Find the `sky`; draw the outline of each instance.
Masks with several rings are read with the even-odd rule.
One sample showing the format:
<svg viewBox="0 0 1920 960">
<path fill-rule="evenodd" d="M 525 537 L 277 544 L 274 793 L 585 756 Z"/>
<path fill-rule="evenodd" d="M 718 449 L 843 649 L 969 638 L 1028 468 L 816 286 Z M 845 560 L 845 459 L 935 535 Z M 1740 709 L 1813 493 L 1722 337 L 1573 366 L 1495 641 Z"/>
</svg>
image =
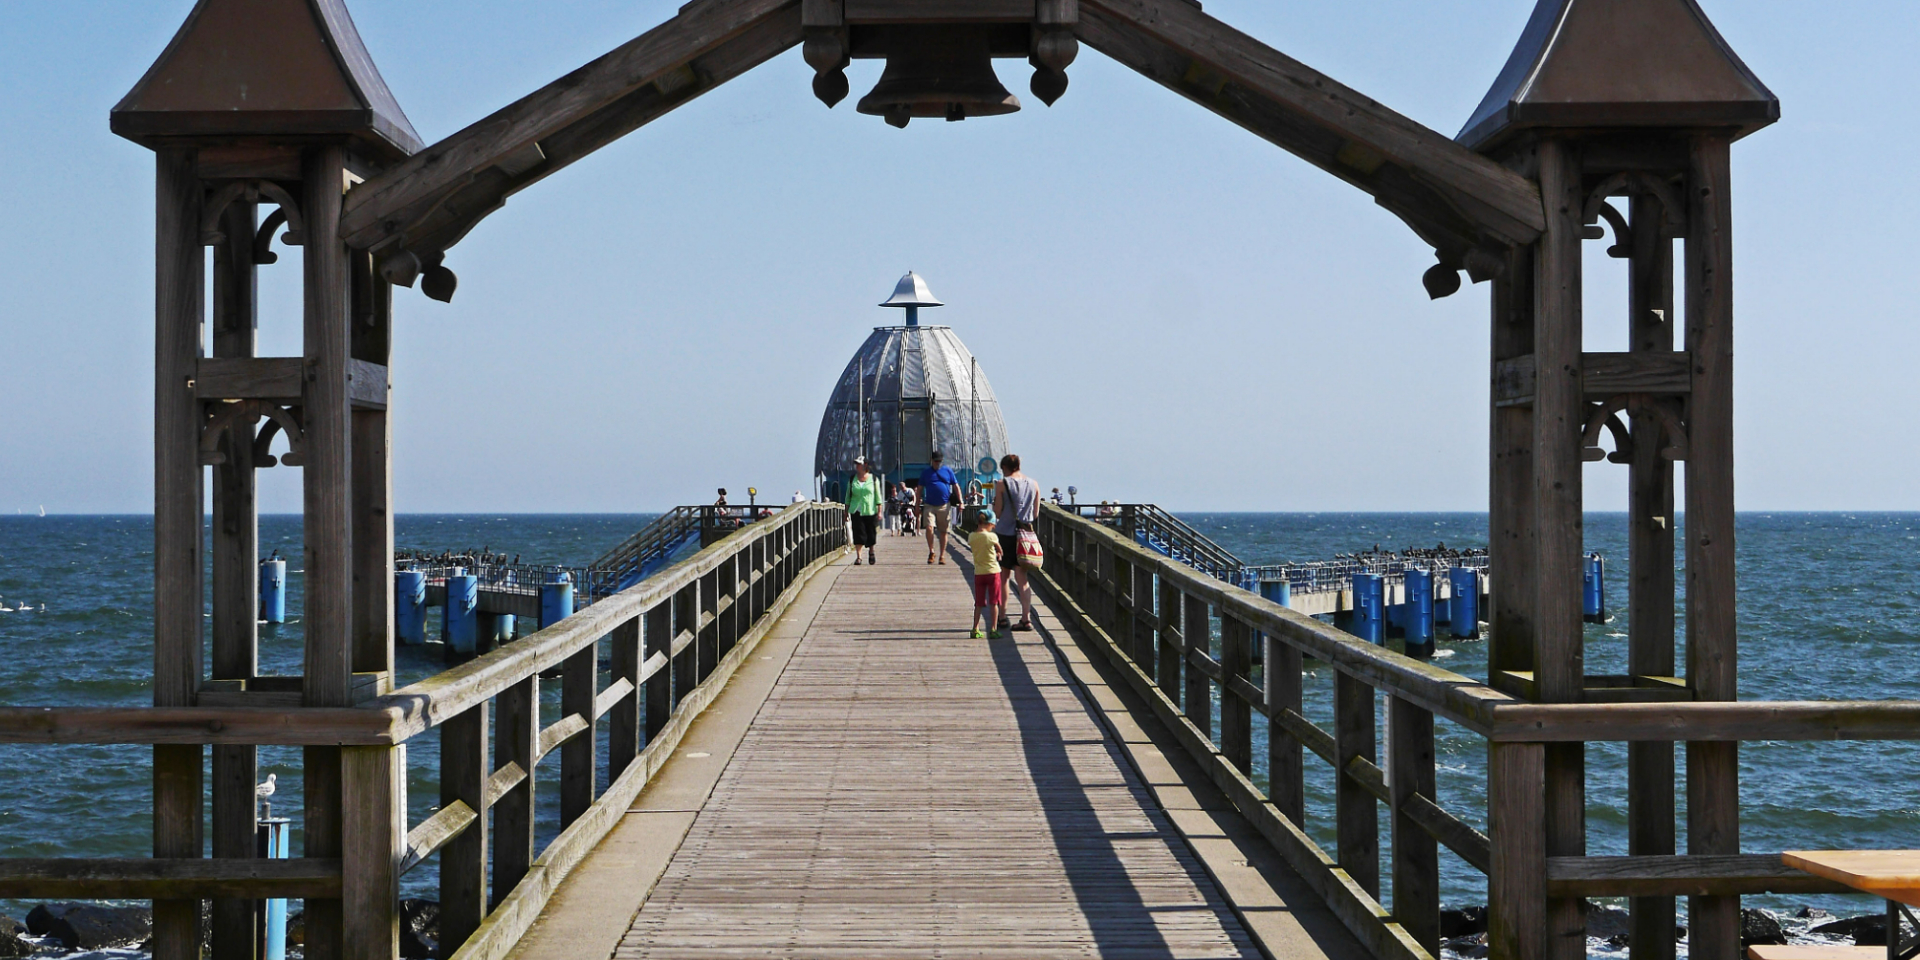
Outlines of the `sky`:
<svg viewBox="0 0 1920 960">
<path fill-rule="evenodd" d="M 396 501 L 401 512 L 634 512 L 711 499 L 717 485 L 784 498 L 809 482 L 818 421 L 835 378 L 872 326 L 898 321 L 876 305 L 911 268 L 948 304 L 923 319 L 954 326 L 999 394 L 1014 449 L 1043 485 L 1078 485 L 1084 498 L 1154 501 L 1178 510 L 1363 511 L 1485 510 L 1487 464 L 1487 285 L 1430 303 L 1419 282 L 1433 255 L 1403 224 L 1354 189 L 1084 47 L 1065 97 L 1049 109 L 1027 94 L 1027 66 L 995 61 L 1027 108 L 1013 116 L 895 128 L 852 110 L 882 66 L 861 60 L 848 71 L 855 95 L 829 111 L 810 95 L 811 72 L 795 49 L 515 196 L 448 254 L 461 285 L 450 306 L 398 290 L 393 368 Z M 1912 416 L 1920 191 L 1910 165 L 1920 153 L 1920 22 L 1909 0 L 1701 0 L 1726 39 L 1783 101 L 1783 121 L 1735 145 L 1737 503 L 1741 510 L 1920 510 L 1920 430 Z M 190 0 L 0 2 L 0 384 L 0 513 L 151 511 L 153 161 L 149 152 L 108 132 L 107 112 L 158 54 L 192 5 Z M 676 4 L 651 0 L 349 0 L 365 43 L 423 139 L 437 141 L 673 15 Z M 1206 0 L 1208 12 L 1446 135 L 1458 131 L 1516 42 L 1533 0 Z M 1603 255 L 1588 243 L 1586 349 L 1625 349 L 1624 265 Z M 262 270 L 261 353 L 299 355 L 298 250 Z M 1589 510 L 1624 508 L 1625 467 L 1596 463 L 1585 474 Z M 263 510 L 298 512 L 298 470 L 261 472 Z"/>
</svg>

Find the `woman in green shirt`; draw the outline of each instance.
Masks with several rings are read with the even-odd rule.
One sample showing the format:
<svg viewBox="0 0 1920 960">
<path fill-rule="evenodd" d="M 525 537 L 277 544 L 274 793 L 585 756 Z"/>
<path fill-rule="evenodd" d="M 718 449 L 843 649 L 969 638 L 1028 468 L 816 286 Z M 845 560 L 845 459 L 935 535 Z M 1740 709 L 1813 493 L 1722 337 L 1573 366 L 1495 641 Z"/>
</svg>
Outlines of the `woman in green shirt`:
<svg viewBox="0 0 1920 960">
<path fill-rule="evenodd" d="M 877 477 L 872 476 L 865 457 L 857 457 L 854 462 L 855 475 L 848 485 L 846 503 L 850 519 L 856 562 L 860 546 L 867 548 L 867 561 L 869 565 L 877 563 L 874 553 L 878 522 L 878 512 L 881 501 L 881 488 Z"/>
</svg>

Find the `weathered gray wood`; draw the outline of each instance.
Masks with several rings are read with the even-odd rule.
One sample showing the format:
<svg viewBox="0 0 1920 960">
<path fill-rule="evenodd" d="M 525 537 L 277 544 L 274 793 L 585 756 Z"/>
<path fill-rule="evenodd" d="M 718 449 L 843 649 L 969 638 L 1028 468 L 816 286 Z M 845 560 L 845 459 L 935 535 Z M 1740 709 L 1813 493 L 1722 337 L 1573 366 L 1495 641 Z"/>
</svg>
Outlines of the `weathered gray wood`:
<svg viewBox="0 0 1920 960">
<path fill-rule="evenodd" d="M 347 747 L 341 749 L 342 793 L 345 824 L 342 858 L 342 910 L 344 955 L 352 960 L 393 960 L 399 956 L 399 926 L 398 903 L 400 859 L 407 834 L 401 802 L 404 791 L 403 747 Z"/>
<path fill-rule="evenodd" d="M 391 286 L 375 275 L 369 255 L 356 251 L 349 257 L 353 307 L 348 368 L 352 440 L 352 525 L 354 633 L 352 661 L 355 673 L 392 673 L 394 662 L 394 597 L 391 453 L 392 441 L 387 368 L 390 358 Z"/>
<path fill-rule="evenodd" d="M 1533 569 L 1534 546 L 1530 530 L 1533 506 L 1533 408 L 1528 406 L 1504 406 L 1496 399 L 1491 410 L 1489 490 L 1489 565 L 1500 572 L 1491 583 L 1488 647 L 1489 670 L 1493 672 L 1532 669 L 1534 661 L 1535 590 Z M 1531 247 L 1516 247 L 1508 253 L 1505 271 L 1491 282 L 1491 349 L 1496 395 L 1504 364 L 1525 356 L 1530 366 L 1534 341 L 1533 252 Z"/>
<path fill-rule="evenodd" d="M 1625 393 L 1685 394 L 1691 389 L 1691 358 L 1684 352 L 1669 351 L 1638 351 L 1622 353 L 1590 352 L 1582 354 L 1583 390 L 1587 400 L 1597 401 Z"/>
<path fill-rule="evenodd" d="M 440 802 L 443 811 L 461 804 L 479 815 L 472 825 L 444 845 L 440 855 L 439 884 L 441 916 L 439 956 L 445 960 L 476 931 L 487 912 L 488 828 L 485 803 L 485 784 L 488 774 L 489 706 L 481 703 L 441 725 Z"/>
<path fill-rule="evenodd" d="M 1132 586 L 1129 596 L 1132 603 L 1133 622 L 1131 626 L 1136 660 L 1141 664 L 1143 670 L 1151 676 L 1155 671 L 1155 660 L 1158 644 L 1158 620 L 1155 610 L 1155 586 L 1153 570 L 1149 568 L 1137 567 L 1132 570 Z"/>
<path fill-rule="evenodd" d="M 596 730 L 595 717 L 599 644 L 584 647 L 565 662 L 562 683 L 562 715 L 581 717 L 584 727 L 581 734 L 568 739 L 561 748 L 560 821 L 563 829 L 581 816 L 593 804 L 597 770 Z"/>
<path fill-rule="evenodd" d="M 1845 893 L 1854 891 L 1839 882 L 1817 877 L 1783 865 L 1779 853 L 1733 855 L 1548 857 L 1547 880 L 1550 894 L 1563 897 L 1606 896 L 1662 897 L 1685 896 L 1733 896 L 1764 893 Z M 1668 927 L 1664 938 L 1671 941 L 1673 927 Z"/>
<path fill-rule="evenodd" d="M 304 358 L 307 368 L 302 400 L 306 458 L 303 467 L 304 514 L 303 519 L 304 566 L 305 702 L 312 707 L 349 705 L 354 621 L 352 598 L 352 427 L 347 375 L 351 333 L 348 315 L 348 258 L 345 246 L 337 241 L 346 153 L 339 145 L 309 148 L 304 169 L 303 211 L 309 232 L 302 259 L 304 270 Z"/>
<path fill-rule="evenodd" d="M 201 400 L 236 399 L 258 399 L 297 404 L 301 398 L 301 379 L 302 357 L 249 357 L 216 356 L 198 359 L 195 369 L 193 390 Z"/>
<path fill-rule="evenodd" d="M 1194 654 L 1207 655 L 1211 646 L 1211 611 L 1206 600 L 1192 592 L 1184 592 L 1185 608 L 1183 619 L 1183 642 L 1189 658 Z M 1185 691 L 1182 702 L 1186 717 L 1198 729 L 1210 738 L 1213 727 L 1212 714 L 1212 684 L 1203 672 L 1197 669 L 1188 669 L 1186 676 Z"/>
<path fill-rule="evenodd" d="M 403 875 L 469 829 L 480 818 L 465 802 L 455 801 L 443 807 L 420 824 L 408 831 L 396 870 L 396 874 Z"/>
<path fill-rule="evenodd" d="M 136 900 L 268 898 L 338 898 L 341 888 L 341 864 L 339 860 L 231 858 L 182 859 L 166 858 L 0 858 L 0 897 L 28 899 L 125 899 Z"/>
<path fill-rule="evenodd" d="M 1725 135 L 1700 135 L 1691 145 L 1687 195 L 1691 198 L 1685 252 L 1687 348 L 1695 363 L 1687 413 L 1689 454 L 1685 469 L 1687 677 L 1702 700 L 1734 700 L 1737 695 L 1733 426 L 1732 249 L 1730 143 Z M 1732 742 L 1688 745 L 1688 852 L 1694 854 L 1734 854 L 1739 852 L 1738 746 Z M 1697 896 L 1690 903 L 1690 955 L 1705 960 L 1730 960 L 1740 955 L 1738 898 Z"/>
<path fill-rule="evenodd" d="M 1547 955 L 1546 822 L 1543 805 L 1545 790 L 1545 746 L 1535 743 L 1491 743 L 1488 748 L 1488 820 L 1493 859 L 1488 877 L 1490 954 L 1511 960 L 1541 960 Z"/>
<path fill-rule="evenodd" d="M 1247 679 L 1251 670 L 1251 631 L 1243 622 L 1229 616 L 1221 619 L 1221 665 L 1223 676 L 1223 692 L 1220 705 L 1220 742 L 1222 755 L 1243 773 L 1251 774 L 1251 707 L 1246 699 L 1231 694 L 1236 683 L 1250 685 Z"/>
<path fill-rule="evenodd" d="M 1420 945 L 1438 958 L 1440 935 L 1440 898 L 1438 850 L 1435 838 L 1413 818 L 1410 807 L 1414 797 L 1432 798 L 1435 794 L 1433 714 L 1391 696 L 1388 700 L 1390 794 L 1393 882 L 1392 915 Z"/>
<path fill-rule="evenodd" d="M 1675 675 L 1674 464 L 1660 455 L 1662 418 L 1643 410 L 1629 412 L 1630 431 L 1635 443 L 1629 470 L 1628 673 L 1641 676 Z M 1631 241 L 1628 330 L 1631 350 L 1662 355 L 1673 350 L 1674 335 L 1672 238 L 1663 230 L 1667 212 L 1657 194 L 1642 192 L 1632 197 L 1630 209 Z M 1670 742 L 1628 743 L 1628 853 L 1634 855 L 1670 855 L 1676 852 L 1675 752 Z M 1672 897 L 1635 897 L 1630 904 L 1632 929 L 1629 948 L 1632 960 L 1673 960 L 1676 954 L 1672 936 L 1677 912 Z"/>
<path fill-rule="evenodd" d="M 458 240 L 484 213 L 498 207 L 508 193 L 543 177 L 711 86 L 686 66 L 706 56 L 716 61 L 702 64 L 717 83 L 801 42 L 799 10 L 790 0 L 737 0 L 687 5 L 679 15 L 580 68 L 416 154 L 356 189 L 343 236 L 358 249 L 372 249 L 435 229 Z M 432 223 L 430 216 L 471 180 L 488 175 L 492 167 L 532 145 L 539 145 L 545 161 L 503 178 L 498 187 L 458 202 L 453 224 Z M 782 27 L 772 43 L 761 40 L 745 51 L 727 51 L 728 42 L 768 25 Z M 666 95 L 663 109 L 651 102 L 620 110 L 622 100 L 651 87 Z M 556 143 L 570 138 L 579 144 Z"/>
<path fill-rule="evenodd" d="M 1156 654 L 1156 678 L 1162 689 L 1171 698 L 1179 698 L 1182 687 L 1182 665 L 1184 660 L 1181 636 L 1181 628 L 1184 598 L 1173 581 L 1159 579 L 1157 647 Z"/>
<path fill-rule="evenodd" d="M 1269 722 L 1268 732 L 1269 754 L 1269 795 L 1279 812 L 1297 826 L 1305 826 L 1303 743 L 1286 725 L 1272 718 L 1283 716 L 1288 712 L 1298 716 L 1303 709 L 1302 658 L 1298 650 L 1268 635 L 1265 639 L 1263 677 Z"/>
<path fill-rule="evenodd" d="M 616 627 L 609 636 L 611 689 L 625 682 L 629 692 L 614 702 L 606 713 L 609 717 L 608 777 L 615 780 L 638 753 L 642 743 L 641 716 L 642 652 L 641 617 L 634 617 Z M 596 700 L 596 714 L 605 696 L 603 692 Z"/>
<path fill-rule="evenodd" d="M 1350 778 L 1338 777 L 1335 805 L 1338 863 L 1361 889 L 1377 900 L 1379 896 L 1379 845 L 1378 812 L 1374 797 Z M 1334 722 L 1338 764 L 1342 769 L 1355 757 L 1374 765 L 1376 744 L 1376 706 L 1374 690 L 1363 682 L 1343 673 L 1337 673 L 1335 679 Z"/>
<path fill-rule="evenodd" d="M 698 578 L 683 586 L 675 595 L 673 601 L 673 630 L 669 635 L 668 652 L 672 662 L 673 695 L 672 701 L 675 705 L 698 685 L 697 658 L 691 650 L 691 638 L 696 635 L 700 618 L 699 597 L 701 584 Z"/>
<path fill-rule="evenodd" d="M 252 425 L 236 423 L 220 442 L 224 461 L 212 469 L 210 675 L 214 679 L 248 680 L 257 673 L 258 537 Z M 251 358 L 255 342 L 256 290 L 252 243 L 255 231 L 256 205 L 241 198 L 220 213 L 225 239 L 214 246 L 212 290 L 212 347 L 217 356 Z M 257 805 L 254 790 L 257 773 L 256 752 L 252 745 L 215 745 L 211 761 L 211 853 L 214 858 L 245 859 L 256 856 Z M 215 960 L 251 960 L 255 952 L 257 913 L 254 899 L 224 898 L 213 901 L 210 947 Z"/>
<path fill-rule="evenodd" d="M 382 744 L 396 742 L 396 715 L 384 709 L 344 709 L 302 710 L 297 716 L 281 709 L 225 708 L 58 708 L 0 707 L 0 743 L 197 744 L 264 744 L 297 745 L 316 743 Z"/>
<path fill-rule="evenodd" d="M 191 149 L 163 149 L 156 152 L 155 276 L 154 673 L 153 695 L 155 707 L 190 707 L 202 675 L 202 470 L 199 463 L 200 407 L 192 392 L 191 380 L 200 346 L 203 317 L 204 253 L 200 238 L 201 190 Z M 154 751 L 154 856 L 197 859 L 202 853 L 202 749 L 197 746 L 157 746 Z M 156 960 L 188 960 L 199 955 L 200 903 L 196 900 L 157 900 L 154 904 L 153 952 Z"/>
<path fill-rule="evenodd" d="M 940 23 L 971 22 L 999 23 L 1012 22 L 1021 23 L 1034 21 L 1036 11 L 1034 0 L 844 0 L 845 23 L 885 24 L 925 22 Z"/>
<path fill-rule="evenodd" d="M 302 857 L 340 861 L 344 855 L 342 777 L 342 748 L 335 746 L 309 746 L 302 750 L 303 797 L 304 809 Z M 310 899 L 306 901 L 305 955 L 320 960 L 344 957 L 342 899 Z"/>
<path fill-rule="evenodd" d="M 534 858 L 535 802 L 535 778 L 526 776 L 491 805 L 493 816 L 493 864 L 490 903 L 496 907 L 526 873 Z M 512 685 L 495 699 L 496 725 L 493 760 L 496 771 L 512 765 L 531 774 L 539 750 L 539 678 L 536 673 Z"/>
<path fill-rule="evenodd" d="M 672 691 L 673 675 L 671 670 L 659 670 L 646 680 L 644 743 L 650 743 L 666 727 L 672 711 Z M 672 630 L 672 601 L 658 603 L 646 611 L 644 639 L 649 659 L 668 656 Z"/>
<path fill-rule="evenodd" d="M 1453 235 L 1444 242 L 1457 249 L 1474 245 L 1482 236 L 1510 244 L 1530 243 L 1543 229 L 1540 194 L 1525 179 L 1207 15 L 1196 6 L 1137 0 L 1082 0 L 1077 34 L 1082 41 L 1371 194 L 1381 204 L 1415 225 L 1425 239 L 1441 228 Z M 1235 109 L 1246 100 L 1270 115 L 1254 121 L 1253 110 Z"/>
</svg>

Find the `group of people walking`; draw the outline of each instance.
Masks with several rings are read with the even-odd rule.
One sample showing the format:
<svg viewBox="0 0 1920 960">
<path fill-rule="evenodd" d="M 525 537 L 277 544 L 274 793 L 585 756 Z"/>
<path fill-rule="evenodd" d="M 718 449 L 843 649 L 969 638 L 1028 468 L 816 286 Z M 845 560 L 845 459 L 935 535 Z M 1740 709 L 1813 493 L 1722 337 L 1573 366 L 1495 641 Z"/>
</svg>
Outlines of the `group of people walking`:
<svg viewBox="0 0 1920 960">
<path fill-rule="evenodd" d="M 1039 484 L 1023 474 L 1019 456 L 1010 453 L 999 460 L 1003 477 L 994 484 L 991 506 L 979 504 L 967 538 L 973 555 L 975 612 L 973 636 L 998 638 L 1004 630 L 1032 630 L 1032 597 L 1026 567 L 1039 565 L 1040 549 L 1034 530 L 1042 497 Z M 928 546 L 927 565 L 943 565 L 947 562 L 944 547 L 950 533 L 954 510 L 966 505 L 966 496 L 955 472 L 944 464 L 943 454 L 935 450 L 908 502 L 894 497 L 904 525 L 915 524 L 924 534 Z M 875 549 L 882 511 L 891 509 L 885 490 L 865 457 L 856 457 L 846 499 L 857 565 L 864 548 L 866 564 L 878 564 Z M 1011 623 L 1006 599 L 1010 591 L 1021 601 L 1021 619 Z"/>
</svg>

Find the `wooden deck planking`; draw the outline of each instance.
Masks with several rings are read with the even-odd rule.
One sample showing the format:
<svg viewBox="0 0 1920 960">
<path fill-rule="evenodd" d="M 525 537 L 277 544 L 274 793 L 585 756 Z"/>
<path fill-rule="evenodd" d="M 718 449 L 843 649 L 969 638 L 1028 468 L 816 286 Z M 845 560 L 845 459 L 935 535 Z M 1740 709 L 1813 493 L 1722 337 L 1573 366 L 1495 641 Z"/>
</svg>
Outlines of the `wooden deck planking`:
<svg viewBox="0 0 1920 960">
<path fill-rule="evenodd" d="M 1142 783 L 1120 756 L 1038 633 L 1019 633 L 999 642 L 966 639 L 971 604 L 961 567 L 927 567 L 914 543 L 881 537 L 882 564 L 844 571 L 721 777 L 682 845 L 614 954 L 622 960 L 713 957 L 1254 958 L 1260 955 L 1229 906 Z"/>
</svg>

